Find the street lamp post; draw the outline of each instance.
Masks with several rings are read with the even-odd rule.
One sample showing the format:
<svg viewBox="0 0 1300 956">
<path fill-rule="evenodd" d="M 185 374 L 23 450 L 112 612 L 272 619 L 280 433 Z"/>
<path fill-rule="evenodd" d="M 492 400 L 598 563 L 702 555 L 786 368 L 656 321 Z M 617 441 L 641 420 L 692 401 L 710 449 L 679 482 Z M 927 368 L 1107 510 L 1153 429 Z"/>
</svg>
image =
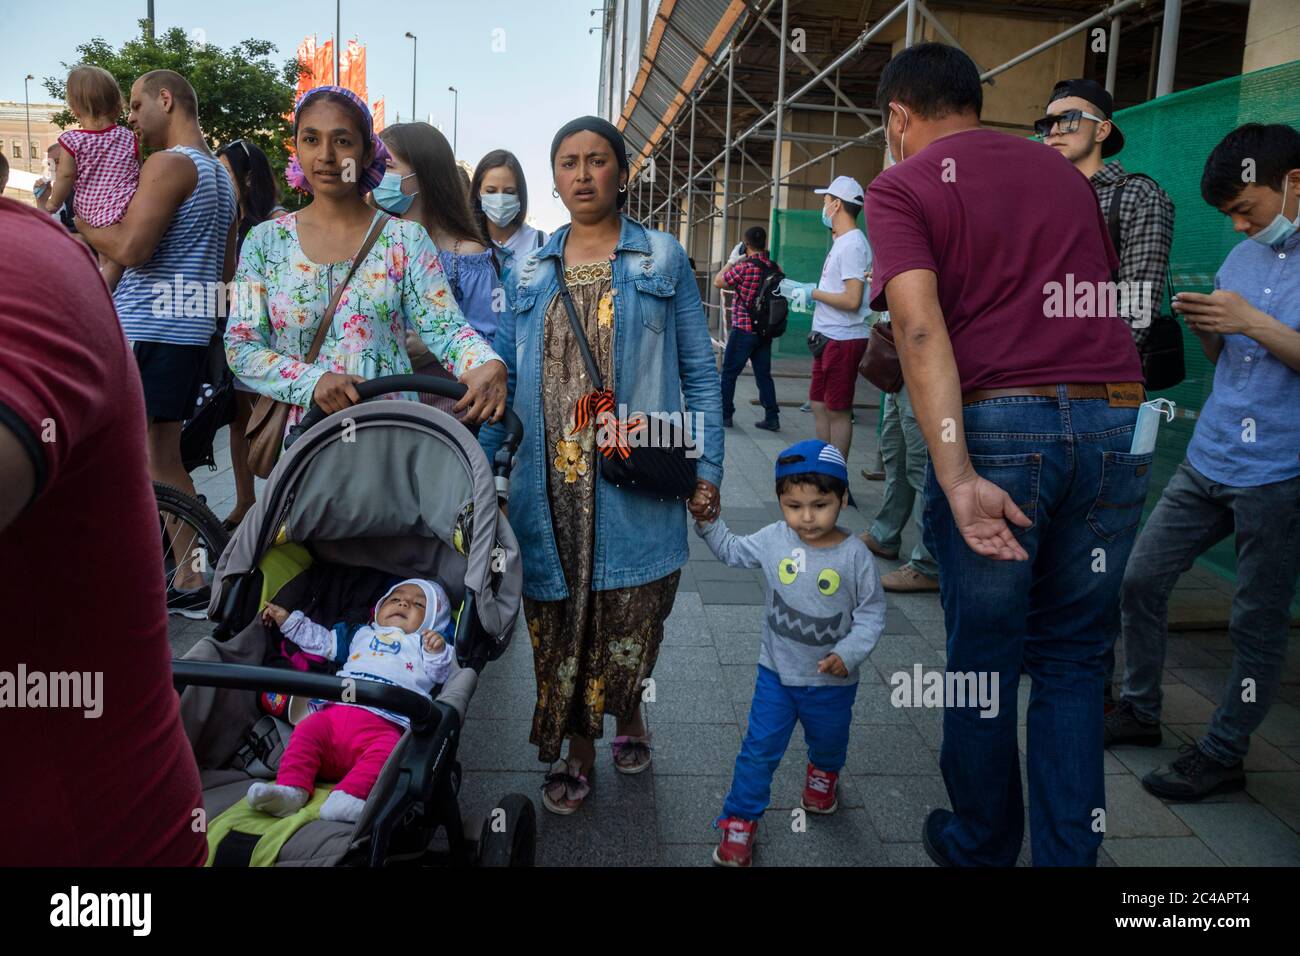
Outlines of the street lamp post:
<svg viewBox="0 0 1300 956">
<path fill-rule="evenodd" d="M 25 145 L 25 151 L 27 155 L 27 168 L 29 172 L 32 170 L 31 144 L 32 145 L 30 126 L 30 108 L 28 92 L 28 82 L 34 79 L 33 75 L 29 74 L 24 77 L 24 87 L 27 141 Z"/>
<path fill-rule="evenodd" d="M 458 90 L 453 86 L 447 87 L 454 95 L 453 120 L 453 155 L 455 155 L 457 148 L 458 118 Z"/>
<path fill-rule="evenodd" d="M 404 36 L 413 40 L 412 92 L 412 103 L 411 112 L 412 122 L 415 122 L 416 112 L 416 87 L 418 44 L 418 37 L 409 31 Z"/>
<path fill-rule="evenodd" d="M 148 38 L 152 40 L 155 36 L 155 19 L 154 0 L 148 0 L 147 7 L 148 31 Z"/>
</svg>

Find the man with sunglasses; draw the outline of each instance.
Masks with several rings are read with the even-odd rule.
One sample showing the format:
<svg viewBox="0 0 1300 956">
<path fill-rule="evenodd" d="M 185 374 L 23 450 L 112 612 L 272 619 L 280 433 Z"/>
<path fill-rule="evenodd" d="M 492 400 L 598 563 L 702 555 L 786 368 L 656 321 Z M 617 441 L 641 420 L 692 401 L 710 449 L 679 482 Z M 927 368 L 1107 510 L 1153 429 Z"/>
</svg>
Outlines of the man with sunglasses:
<svg viewBox="0 0 1300 956">
<path fill-rule="evenodd" d="M 1118 160 L 1105 161 L 1122 150 L 1125 138 L 1113 119 L 1113 98 L 1100 84 L 1086 78 L 1059 81 L 1050 94 L 1047 115 L 1035 122 L 1035 132 L 1042 141 L 1070 160 L 1092 185 L 1108 223 L 1116 193 L 1119 189 L 1117 254 L 1121 265 L 1116 275 L 1123 288 L 1150 290 L 1150 296 L 1119 297 L 1120 316 L 1129 324 L 1136 346 L 1142 348 L 1165 286 L 1173 234 L 1174 206 L 1167 194 L 1150 177 L 1129 174 Z M 1110 648 L 1105 659 L 1104 711 L 1108 713 L 1114 708 L 1115 648 Z"/>
<path fill-rule="evenodd" d="M 1173 235 L 1174 209 L 1172 201 L 1156 182 L 1145 175 L 1128 173 L 1118 160 L 1106 161 L 1124 148 L 1124 136 L 1112 118 L 1113 100 L 1103 86 L 1088 78 L 1059 81 L 1051 92 L 1047 115 L 1035 122 L 1035 132 L 1045 144 L 1061 153 L 1088 179 L 1097 195 L 1104 216 L 1109 217 L 1115 190 L 1121 189 L 1118 210 L 1119 244 L 1116 250 L 1121 264 L 1116 278 L 1128 288 L 1152 290 L 1150 300 L 1135 296 L 1121 301 L 1121 315 L 1129 325 L 1139 349 L 1149 333 L 1150 321 L 1163 293 Z"/>
</svg>

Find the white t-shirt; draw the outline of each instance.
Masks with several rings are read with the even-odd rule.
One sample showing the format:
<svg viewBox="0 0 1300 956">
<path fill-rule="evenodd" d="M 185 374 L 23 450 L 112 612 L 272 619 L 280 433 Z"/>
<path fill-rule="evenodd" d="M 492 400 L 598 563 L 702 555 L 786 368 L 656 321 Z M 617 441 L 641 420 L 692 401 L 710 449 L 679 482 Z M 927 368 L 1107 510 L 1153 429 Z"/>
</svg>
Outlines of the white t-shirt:
<svg viewBox="0 0 1300 956">
<path fill-rule="evenodd" d="M 513 257 L 525 255 L 534 251 L 544 244 L 546 238 L 545 234 L 526 224 L 522 224 L 504 243 L 496 243 L 497 248 L 505 252 L 506 265 Z"/>
<path fill-rule="evenodd" d="M 820 301 L 815 302 L 812 330 L 835 340 L 848 340 L 868 337 L 869 329 L 866 319 L 870 312 L 868 292 L 865 287 L 864 276 L 873 258 L 865 236 L 856 226 L 835 239 L 825 261 L 818 288 L 824 292 L 841 293 L 846 289 L 845 279 L 856 279 L 864 282 L 863 301 L 858 310 L 850 311 L 840 309 Z"/>
</svg>

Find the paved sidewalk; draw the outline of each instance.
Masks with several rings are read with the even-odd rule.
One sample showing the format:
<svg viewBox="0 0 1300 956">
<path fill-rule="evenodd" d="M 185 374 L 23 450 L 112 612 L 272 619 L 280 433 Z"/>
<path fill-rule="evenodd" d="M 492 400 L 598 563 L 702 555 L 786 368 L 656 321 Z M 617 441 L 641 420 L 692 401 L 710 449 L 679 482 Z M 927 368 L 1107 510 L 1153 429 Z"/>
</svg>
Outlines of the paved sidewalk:
<svg viewBox="0 0 1300 956">
<path fill-rule="evenodd" d="M 709 865 L 713 831 L 744 729 L 753 688 L 762 615 L 760 572 L 727 569 L 691 531 L 691 552 L 654 675 L 655 701 L 646 705 L 656 748 L 652 770 L 632 778 L 614 773 L 607 748 L 614 724 L 608 718 L 590 798 L 580 812 L 566 819 L 542 812 L 538 792 L 542 768 L 528 739 L 534 696 L 531 649 L 522 620 L 508 653 L 487 669 L 471 706 L 460 755 L 466 771 L 462 802 L 467 812 L 483 813 L 511 790 L 531 795 L 539 809 L 539 863 L 547 865 Z M 1139 778 L 1202 732 L 1227 677 L 1231 646 L 1222 630 L 1171 635 L 1165 672 L 1165 748 L 1119 748 L 1106 756 L 1108 832 L 1101 855 L 1102 865 L 1300 865 L 1300 631 L 1293 634 L 1281 695 L 1251 744 L 1248 791 L 1192 804 L 1167 804 L 1143 790 Z M 945 660 L 945 634 L 937 595 L 890 595 L 884 636 L 862 671 L 847 765 L 841 780 L 841 809 L 831 817 L 809 816 L 805 832 L 794 832 L 792 811 L 798 804 L 805 760 L 799 731 L 777 774 L 755 857 L 760 865 L 930 865 L 919 843 L 921 822 L 932 807 L 949 805 L 938 765 L 942 711 L 894 708 L 889 701 L 889 677 L 914 666 L 941 669 Z M 813 416 L 797 411 L 807 380 L 777 378 L 778 399 L 794 403 L 782 409 L 782 431 L 774 435 L 751 428 L 758 416 L 753 379 L 746 374 L 738 383 L 736 428 L 728 431 L 722 508 L 731 529 L 746 534 L 780 517 L 770 481 L 775 457 L 790 443 L 813 436 Z M 865 529 L 880 502 L 883 483 L 863 481 L 859 471 L 875 458 L 875 408 L 860 409 L 850 461 L 851 486 L 860 508 L 845 510 L 840 523 L 855 532 Z M 1231 594 L 1229 584 L 1196 569 L 1180 580 L 1176 603 L 1208 605 Z M 219 518 L 234 504 L 228 466 L 198 482 Z M 203 632 L 203 627 L 173 617 L 173 645 L 178 654 Z M 1022 750 L 1028 685 L 1023 685 L 1019 702 Z M 905 530 L 902 554 L 910 553 L 914 528 Z M 1031 858 L 1027 835 L 1020 863 Z M 863 385 L 858 402 L 874 400 Z M 882 574 L 900 562 L 879 562 Z"/>
</svg>

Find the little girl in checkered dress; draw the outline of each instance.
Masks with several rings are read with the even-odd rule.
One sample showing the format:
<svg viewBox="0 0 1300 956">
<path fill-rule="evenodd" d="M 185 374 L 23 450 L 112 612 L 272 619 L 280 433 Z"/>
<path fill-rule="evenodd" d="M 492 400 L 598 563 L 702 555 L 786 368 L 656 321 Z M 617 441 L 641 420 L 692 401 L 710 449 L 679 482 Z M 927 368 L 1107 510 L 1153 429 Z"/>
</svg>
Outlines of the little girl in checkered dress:
<svg viewBox="0 0 1300 956">
<path fill-rule="evenodd" d="M 121 221 L 138 186 L 140 165 L 138 144 L 133 131 L 116 123 L 125 106 L 121 92 L 113 75 L 100 67 L 81 65 L 71 70 L 66 83 L 68 106 L 81 124 L 81 128 L 64 132 L 58 139 L 62 152 L 54 182 L 45 204 L 46 211 L 57 214 L 71 192 L 75 215 L 95 228 L 110 225 Z M 120 278 L 124 267 L 100 255 L 101 270 L 111 292 Z"/>
</svg>

